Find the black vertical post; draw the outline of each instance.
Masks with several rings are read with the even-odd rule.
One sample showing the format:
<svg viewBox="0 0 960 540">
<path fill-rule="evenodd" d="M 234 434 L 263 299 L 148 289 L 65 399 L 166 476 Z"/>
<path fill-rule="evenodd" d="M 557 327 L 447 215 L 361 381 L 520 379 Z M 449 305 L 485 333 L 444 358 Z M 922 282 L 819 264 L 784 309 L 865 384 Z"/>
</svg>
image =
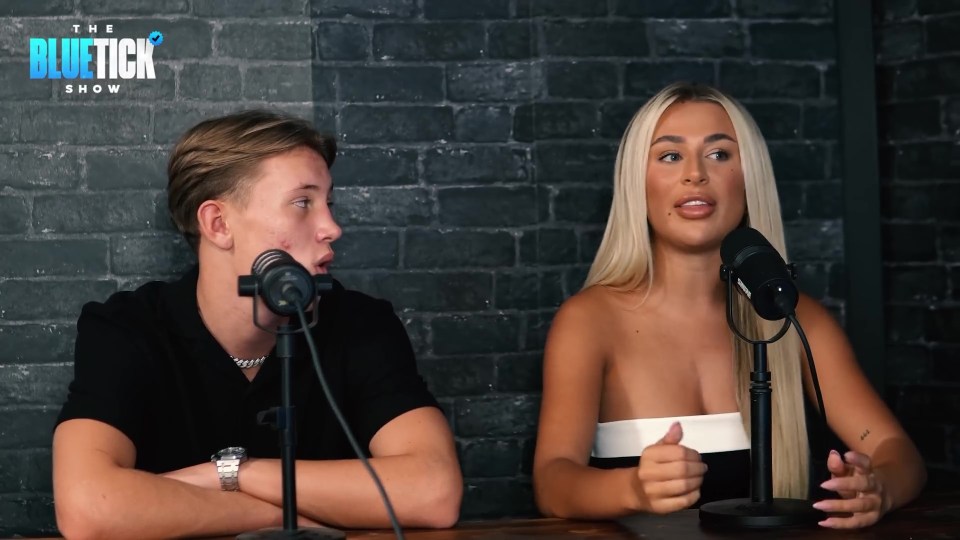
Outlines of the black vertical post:
<svg viewBox="0 0 960 540">
<path fill-rule="evenodd" d="M 754 370 L 751 374 L 750 396 L 751 400 L 751 500 L 756 503 L 770 503 L 773 498 L 772 473 L 772 427 L 770 374 L 767 364 L 767 344 L 763 342 L 753 343 Z"/>
<path fill-rule="evenodd" d="M 293 356 L 293 327 L 289 325 L 283 325 L 278 330 L 276 349 L 276 355 L 281 361 L 281 400 L 282 405 L 278 413 L 277 420 L 281 435 L 281 451 L 283 506 L 283 524 L 284 530 L 293 531 L 297 529 L 297 512 L 295 470 L 295 426 L 294 407 L 292 403 L 292 383 L 291 376 Z"/>
</svg>

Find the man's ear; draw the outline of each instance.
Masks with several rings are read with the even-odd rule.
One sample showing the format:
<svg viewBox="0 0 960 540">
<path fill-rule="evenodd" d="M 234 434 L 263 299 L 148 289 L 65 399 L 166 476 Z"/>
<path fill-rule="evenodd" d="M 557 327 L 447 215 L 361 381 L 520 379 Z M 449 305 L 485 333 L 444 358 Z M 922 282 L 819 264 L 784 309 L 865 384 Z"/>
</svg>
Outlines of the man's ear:
<svg viewBox="0 0 960 540">
<path fill-rule="evenodd" d="M 225 213 L 226 209 L 222 201 L 208 200 L 202 203 L 197 210 L 197 214 L 199 233 L 200 237 L 205 239 L 217 247 L 224 250 L 232 249 L 234 240 Z"/>
</svg>

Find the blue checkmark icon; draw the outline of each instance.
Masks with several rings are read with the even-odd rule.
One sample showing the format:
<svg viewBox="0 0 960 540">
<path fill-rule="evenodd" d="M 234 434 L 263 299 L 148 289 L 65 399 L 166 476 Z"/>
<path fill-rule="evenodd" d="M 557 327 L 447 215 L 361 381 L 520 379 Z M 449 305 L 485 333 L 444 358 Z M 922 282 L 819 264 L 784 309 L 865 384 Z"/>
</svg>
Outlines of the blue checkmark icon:
<svg viewBox="0 0 960 540">
<path fill-rule="evenodd" d="M 163 43 L 164 37 L 162 33 L 158 31 L 153 31 L 149 34 L 148 39 L 152 45 L 157 46 L 161 45 Z"/>
</svg>

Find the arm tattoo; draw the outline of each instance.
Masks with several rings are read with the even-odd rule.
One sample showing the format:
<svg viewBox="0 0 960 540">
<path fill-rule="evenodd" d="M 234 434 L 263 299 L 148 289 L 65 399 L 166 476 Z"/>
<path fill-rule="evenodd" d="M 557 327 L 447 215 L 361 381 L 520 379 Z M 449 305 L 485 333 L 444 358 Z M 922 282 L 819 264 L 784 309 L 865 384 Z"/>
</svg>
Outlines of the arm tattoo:
<svg viewBox="0 0 960 540">
<path fill-rule="evenodd" d="M 870 434 L 870 430 L 868 429 L 866 429 L 860 436 L 860 440 L 862 441 Z"/>
</svg>

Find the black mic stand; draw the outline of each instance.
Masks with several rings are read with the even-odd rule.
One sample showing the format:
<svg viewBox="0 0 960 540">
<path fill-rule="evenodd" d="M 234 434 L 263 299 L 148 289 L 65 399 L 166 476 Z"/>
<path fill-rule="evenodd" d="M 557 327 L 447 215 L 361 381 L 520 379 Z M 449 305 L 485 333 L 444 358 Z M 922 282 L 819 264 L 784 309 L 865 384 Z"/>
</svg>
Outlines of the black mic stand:
<svg viewBox="0 0 960 540">
<path fill-rule="evenodd" d="M 292 382 L 291 375 L 294 352 L 294 335 L 301 332 L 306 332 L 317 323 L 317 311 L 315 307 L 313 323 L 307 328 L 297 328 L 290 324 L 280 325 L 275 332 L 277 338 L 275 355 L 281 362 L 281 406 L 261 411 L 258 415 L 258 422 L 272 427 L 280 431 L 281 447 L 283 529 L 265 529 L 238 535 L 236 540 L 263 540 L 286 539 L 321 540 L 338 540 L 346 538 L 345 532 L 327 527 L 298 528 L 297 517 L 295 462 L 296 426 L 295 409 L 292 402 Z M 257 296 L 259 296 L 259 284 L 254 280 L 245 280 L 248 276 L 240 277 L 239 292 L 241 296 L 253 296 L 253 314 L 254 324 L 260 329 L 271 331 L 259 325 L 257 313 Z M 327 277 L 315 276 L 317 291 L 329 290 L 332 286 Z"/>
<path fill-rule="evenodd" d="M 751 375 L 750 397 L 751 425 L 751 497 L 716 501 L 702 505 L 699 510 L 700 521 L 705 526 L 720 528 L 776 528 L 812 525 L 824 519 L 824 514 L 812 507 L 810 501 L 800 499 L 774 498 L 772 478 L 772 424 L 770 375 L 767 364 L 767 345 L 780 339 L 789 328 L 790 321 L 786 319 L 778 334 L 767 340 L 754 340 L 745 336 L 736 325 L 733 314 L 735 276 L 732 269 L 724 265 L 719 272 L 727 287 L 727 323 L 738 338 L 753 345 L 754 369 Z"/>
</svg>

